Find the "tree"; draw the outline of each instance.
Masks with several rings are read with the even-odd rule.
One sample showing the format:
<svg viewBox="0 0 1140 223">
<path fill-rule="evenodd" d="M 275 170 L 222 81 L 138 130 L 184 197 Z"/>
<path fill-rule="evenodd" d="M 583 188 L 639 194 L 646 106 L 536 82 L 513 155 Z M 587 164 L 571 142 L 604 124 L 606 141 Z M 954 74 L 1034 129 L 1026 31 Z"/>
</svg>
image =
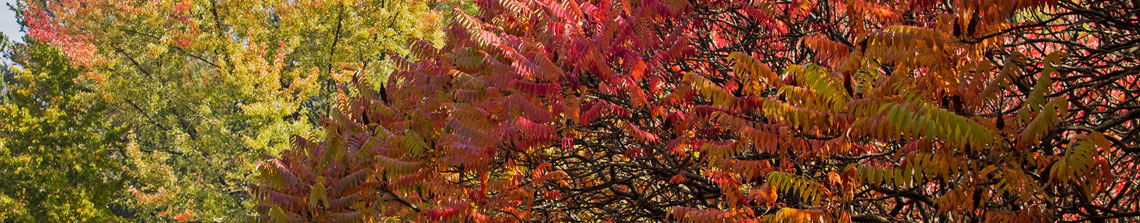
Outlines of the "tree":
<svg viewBox="0 0 1140 223">
<path fill-rule="evenodd" d="M 255 160 L 265 155 L 274 155 L 287 147 L 290 135 L 316 135 L 317 121 L 327 115 L 336 86 L 348 82 L 350 70 L 369 71 L 373 78 L 382 79 L 392 68 L 386 54 L 407 55 L 404 43 L 410 38 L 432 40 L 440 38 L 439 24 L 445 23 L 431 8 L 437 2 L 421 1 L 228 1 L 202 0 L 166 1 L 70 1 L 20 1 L 21 18 L 31 38 L 57 48 L 94 80 L 92 90 L 100 93 L 111 108 L 103 117 L 115 126 L 125 129 L 126 148 L 117 155 L 127 161 L 126 190 L 132 197 L 117 203 L 128 208 L 116 214 L 138 221 L 215 221 L 228 222 L 243 218 L 251 205 L 247 188 L 252 179 Z"/>
<path fill-rule="evenodd" d="M 1135 64 L 1116 57 L 1116 49 L 1100 47 L 1102 37 L 1137 27 L 1103 25 L 1094 11 L 1118 14 L 1137 7 L 1133 4 L 1116 5 L 1105 2 L 995 1 L 941 3 L 930 1 L 867 4 L 859 1 L 848 4 L 825 2 L 774 7 L 727 6 L 756 10 L 752 13 L 700 13 L 721 21 L 751 21 L 734 23 L 717 23 L 709 29 L 726 31 L 724 36 L 700 36 L 697 43 L 720 48 L 712 52 L 744 51 L 754 58 L 736 56 L 733 60 L 708 64 L 710 70 L 748 69 L 758 63 L 785 70 L 784 85 L 808 86 L 804 93 L 776 86 L 778 99 L 791 105 L 785 109 L 762 108 L 763 113 L 776 111 L 787 123 L 822 122 L 810 116 L 839 117 L 846 111 L 854 117 L 840 135 L 799 130 L 792 134 L 827 140 L 821 148 L 838 148 L 835 139 L 856 139 L 856 154 L 825 155 L 807 167 L 796 167 L 794 173 L 825 186 L 823 192 L 854 191 L 838 201 L 862 201 L 837 207 L 852 211 L 853 220 L 954 221 L 1007 220 L 1036 222 L 1045 219 L 1100 221 L 1135 217 L 1138 208 L 1111 201 L 1134 199 L 1127 186 L 1135 183 L 1129 150 L 1136 145 L 1125 138 L 1135 126 L 1119 120 L 1135 119 L 1134 114 L 1118 110 L 1109 116 L 1088 105 L 1088 101 L 1101 101 L 1114 107 L 1130 104 L 1101 94 L 1129 97 L 1128 85 L 1111 81 L 1136 78 L 1113 70 L 1130 70 Z M 798 78 L 796 60 L 817 63 L 830 78 Z M 782 26 L 770 32 L 748 32 L 734 27 Z M 728 79 L 717 84 L 729 90 L 748 82 Z M 838 112 L 817 108 L 819 104 L 835 103 L 838 98 L 842 109 Z M 853 182 L 852 186 L 835 187 L 830 171 L 838 172 L 842 183 Z M 1072 35 L 1086 35 L 1087 39 L 1046 43 Z M 808 207 L 817 213 L 836 213 L 835 209 Z M 849 123 L 826 121 L 823 126 L 845 126 Z M 1083 29 L 1074 24 L 1090 24 L 1101 28 Z M 763 37 L 766 44 L 748 44 Z M 899 97 L 903 102 L 875 95 Z M 740 15 L 754 16 L 758 20 L 747 20 Z M 1106 55 L 1103 63 L 1093 55 Z M 802 58 L 785 63 L 782 58 Z M 863 103 L 880 105 L 861 108 Z M 1058 92 L 1085 92 L 1066 95 Z M 816 87 L 822 82 L 832 87 Z"/>
<path fill-rule="evenodd" d="M 121 131 L 99 117 L 108 109 L 100 95 L 91 91 L 91 81 L 82 77 L 83 69 L 73 65 L 56 49 L 37 43 L 10 45 L 4 37 L 4 55 L 10 56 L 16 65 L 3 68 L 3 102 L 0 106 L 0 143 L 0 179 L 4 179 L 0 191 L 0 221 L 11 222 L 105 222 L 122 220 L 111 213 L 109 206 L 119 194 L 117 188 L 121 188 L 123 173 L 115 167 L 121 165 L 114 152 L 123 148 L 120 142 Z"/>
<path fill-rule="evenodd" d="M 317 144 L 299 138 L 293 151 L 262 164 L 261 215 L 270 220 L 310 220 L 347 213 L 367 218 L 392 216 L 430 221 L 587 221 L 778 222 L 1003 221 L 1014 222 L 1123 220 L 1140 216 L 1136 183 L 1136 62 L 1126 54 L 1138 44 L 1112 36 L 1139 28 L 1118 18 L 1137 8 L 1135 3 L 1032 1 L 789 1 L 783 2 L 691 1 L 477 1 L 481 11 L 475 16 L 453 9 L 454 20 L 442 49 L 421 43 L 412 50 L 419 61 L 403 65 L 376 95 L 347 99 L 342 115 L 331 118 L 339 130 Z M 355 201 L 351 193 L 320 193 L 334 181 L 368 194 L 385 194 Z M 320 151 L 351 151 L 366 160 L 394 159 L 399 162 L 361 162 Z M 358 206 L 330 205 L 345 198 Z M 406 184 L 401 180 L 427 178 L 423 183 Z M 368 181 L 349 177 L 363 171 Z"/>
</svg>

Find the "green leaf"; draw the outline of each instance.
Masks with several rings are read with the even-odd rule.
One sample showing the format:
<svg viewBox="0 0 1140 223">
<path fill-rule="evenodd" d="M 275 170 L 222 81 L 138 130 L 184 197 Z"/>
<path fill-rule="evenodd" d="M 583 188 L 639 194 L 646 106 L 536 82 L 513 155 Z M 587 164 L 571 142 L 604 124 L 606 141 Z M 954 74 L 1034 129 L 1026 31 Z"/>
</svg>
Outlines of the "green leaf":
<svg viewBox="0 0 1140 223">
<path fill-rule="evenodd" d="M 310 209 L 323 209 L 329 207 L 329 198 L 326 192 L 326 188 L 324 184 L 324 177 L 317 177 L 314 184 L 310 187 L 310 191 L 308 203 Z"/>
<path fill-rule="evenodd" d="M 422 137 L 414 131 L 409 129 L 404 132 L 404 144 L 409 150 L 413 156 L 417 156 L 424 150 L 428 149 L 428 145 L 427 145 Z"/>
<path fill-rule="evenodd" d="M 270 219 L 275 223 L 288 223 L 292 221 L 292 218 L 283 211 L 280 207 L 276 206 L 275 206 L 270 209 L 269 216 L 270 214 Z"/>
</svg>

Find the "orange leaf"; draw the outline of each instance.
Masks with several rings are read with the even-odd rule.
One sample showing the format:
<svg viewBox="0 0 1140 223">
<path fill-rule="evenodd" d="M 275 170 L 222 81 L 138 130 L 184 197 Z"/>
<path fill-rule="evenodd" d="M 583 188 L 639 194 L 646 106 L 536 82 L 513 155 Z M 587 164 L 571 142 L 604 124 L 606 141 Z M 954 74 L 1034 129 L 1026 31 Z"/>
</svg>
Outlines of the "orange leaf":
<svg viewBox="0 0 1140 223">
<path fill-rule="evenodd" d="M 669 182 L 672 183 L 682 183 L 687 181 L 687 179 L 683 174 L 679 173 L 677 174 L 671 178 Z"/>
<path fill-rule="evenodd" d="M 630 74 L 633 79 L 638 82 L 639 82 L 644 78 L 644 74 L 646 70 L 646 65 L 643 60 L 638 60 L 634 67 L 632 69 Z"/>
<path fill-rule="evenodd" d="M 190 218 L 192 218 L 194 214 L 190 209 L 186 209 L 181 213 L 175 216 L 174 217 L 175 220 L 179 222 L 185 222 L 190 220 Z"/>
</svg>

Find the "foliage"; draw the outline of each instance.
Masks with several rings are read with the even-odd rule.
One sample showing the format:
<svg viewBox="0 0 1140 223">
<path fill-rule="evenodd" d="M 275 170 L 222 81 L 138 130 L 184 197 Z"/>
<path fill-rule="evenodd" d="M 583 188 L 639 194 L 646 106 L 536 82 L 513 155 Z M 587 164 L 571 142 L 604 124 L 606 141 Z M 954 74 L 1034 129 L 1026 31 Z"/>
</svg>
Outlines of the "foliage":
<svg viewBox="0 0 1140 223">
<path fill-rule="evenodd" d="M 60 49 L 69 60 L 85 69 L 81 78 L 93 82 L 90 88 L 101 95 L 111 109 L 101 117 L 126 130 L 126 147 L 122 154 L 127 172 L 124 194 L 131 195 L 117 203 L 128 208 L 118 214 L 134 221 L 194 221 L 231 222 L 243 218 L 251 206 L 248 186 L 253 181 L 254 161 L 265 155 L 275 155 L 287 147 L 290 135 L 314 135 L 318 132 L 317 121 L 327 115 L 336 86 L 347 82 L 353 70 L 376 74 L 369 78 L 382 79 L 394 69 L 386 55 L 407 55 L 405 44 L 409 38 L 432 40 L 441 38 L 440 24 L 444 22 L 431 7 L 450 3 L 418 1 L 229 1 L 205 0 L 155 1 L 66 0 L 62 1 L 19 1 L 20 16 L 30 38 Z"/>
<path fill-rule="evenodd" d="M 16 64 L 3 69 L 4 101 L 0 106 L 0 176 L 3 181 L 0 188 L 0 222 L 99 222 L 122 221 L 107 208 L 117 195 L 122 183 L 122 172 L 115 167 L 121 165 L 115 158 L 122 147 L 119 141 L 121 131 L 100 118 L 108 108 L 98 95 L 90 91 L 91 82 L 76 80 L 83 72 L 81 68 L 73 66 L 59 51 L 41 44 L 32 43 L 28 45 L 15 44 L 4 51 Z"/>
<path fill-rule="evenodd" d="M 22 66 L 5 75 L 4 109 L 15 124 L 2 126 L 5 158 L 5 172 L 21 180 L 0 194 L 0 204 L 19 221 L 105 221 L 219 221 L 320 222 L 396 221 L 447 222 L 958 222 L 1129 221 L 1140 217 L 1137 164 L 1140 112 L 1137 1 L 1061 1 L 1051 0 L 907 1 L 479 0 L 468 2 L 376 1 L 147 1 L 68 0 L 62 1 L 21 1 L 20 12 L 32 44 L 12 55 L 43 55 L 22 57 Z M 94 195 L 78 194 L 83 211 L 35 210 L 40 199 L 23 191 L 70 171 L 25 172 L 8 168 L 32 163 L 20 157 L 47 157 L 60 163 L 95 162 L 81 169 L 85 180 L 111 188 Z M 45 142 L 63 142 L 90 150 L 54 151 L 63 146 L 33 146 Z M 93 131 L 48 131 L 57 126 Z"/>
<path fill-rule="evenodd" d="M 1102 44 L 1114 32 L 1130 32 L 1140 27 L 1099 25 L 1098 15 L 1087 10 L 1117 13 L 1135 9 L 1135 4 L 1116 5 L 1107 1 L 1076 2 L 1056 1 L 956 1 L 947 3 L 931 1 L 890 2 L 856 1 L 844 3 L 806 1 L 784 5 L 752 5 L 721 2 L 696 7 L 741 8 L 745 13 L 698 13 L 700 18 L 744 23 L 712 23 L 705 29 L 725 35 L 693 37 L 697 45 L 714 46 L 712 52 L 743 52 L 734 54 L 734 60 L 706 60 L 694 70 L 712 80 L 725 80 L 703 91 L 726 91 L 736 93 L 737 100 L 753 96 L 764 97 L 759 113 L 739 114 L 737 106 L 716 108 L 732 118 L 718 118 L 718 136 L 741 140 L 751 138 L 745 131 L 733 132 L 741 126 L 779 126 L 776 154 L 752 148 L 780 171 L 788 171 L 826 186 L 818 193 L 831 194 L 816 206 L 801 191 L 811 192 L 813 187 L 797 186 L 799 191 L 780 196 L 785 205 L 745 206 L 758 213 L 776 214 L 762 220 L 776 220 L 787 209 L 816 211 L 797 214 L 841 221 L 993 221 L 1038 222 L 1050 219 L 1073 221 L 1098 221 L 1135 218 L 1139 207 L 1118 202 L 1137 198 L 1132 190 L 1135 143 L 1128 136 L 1136 124 L 1120 121 L 1140 117 L 1125 108 L 1136 103 L 1112 98 L 1128 98 L 1137 92 L 1126 83 L 1138 76 L 1114 71 L 1131 69 L 1137 64 L 1112 56 L 1089 60 L 1091 55 L 1117 51 Z M 785 70 L 778 81 L 771 78 L 746 67 L 769 67 Z M 752 185 L 787 184 L 787 180 L 752 178 Z M 1046 43 L 1070 35 L 1084 35 L 1086 39 Z M 752 84 L 751 76 L 767 80 L 768 86 Z M 776 27 L 760 31 L 737 28 L 758 26 Z M 1073 30 L 1089 22 L 1098 28 Z M 1097 108 L 1091 104 L 1107 105 L 1115 110 Z M 725 209 L 717 206 L 702 206 L 706 210 Z M 789 25 L 780 21 L 802 21 Z M 756 37 L 766 41 L 755 44 Z"/>
<path fill-rule="evenodd" d="M 1135 150 L 1136 62 L 1123 55 L 1137 44 L 1112 40 L 1115 45 L 1101 45 L 1113 32 L 1131 32 L 1138 27 L 1102 18 L 1136 9 L 1133 3 L 1033 1 L 770 1 L 477 1 L 481 11 L 474 15 L 454 9 L 446 43 L 440 48 L 421 42 L 412 45 L 415 62 L 404 62 L 382 90 L 350 99 L 328 125 L 337 129 L 316 145 L 298 138 L 294 151 L 263 162 L 259 197 L 264 220 L 325 220 L 327 216 L 351 213 L 372 219 L 390 217 L 428 221 L 572 221 L 791 222 L 988 221 L 1013 222 L 1122 220 L 1140 216 L 1136 194 Z M 326 200 L 348 199 L 344 193 L 320 193 L 328 182 L 340 182 L 361 171 L 372 179 L 346 181 L 367 197 L 350 208 L 322 206 Z M 425 177 L 413 184 L 393 183 Z M 1084 36 L 1073 41 L 1056 36 Z M 353 154 L 357 159 L 328 154 Z M 396 170 L 396 176 L 377 173 Z"/>
</svg>

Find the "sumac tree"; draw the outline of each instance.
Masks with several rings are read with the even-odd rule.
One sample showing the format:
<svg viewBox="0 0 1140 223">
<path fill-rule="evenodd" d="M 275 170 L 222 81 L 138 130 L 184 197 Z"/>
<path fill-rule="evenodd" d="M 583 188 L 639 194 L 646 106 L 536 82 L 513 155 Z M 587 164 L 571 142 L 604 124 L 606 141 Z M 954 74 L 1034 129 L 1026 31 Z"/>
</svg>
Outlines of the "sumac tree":
<svg viewBox="0 0 1140 223">
<path fill-rule="evenodd" d="M 1140 216 L 1135 188 L 1137 92 L 1133 41 L 1120 41 L 1117 33 L 1134 33 L 1135 25 L 1119 18 L 1137 9 L 1133 3 L 1033 1 L 779 1 L 477 1 L 481 12 L 473 15 L 455 9 L 445 45 L 439 49 L 423 42 L 412 42 L 416 62 L 403 62 L 379 92 L 362 91 L 341 103 L 341 113 L 328 120 L 325 142 L 314 143 L 299 137 L 293 150 L 261 164 L 261 219 L 288 221 L 395 217 L 425 221 L 562 221 L 799 222 L 986 221 L 1013 222 L 1126 220 Z M 350 189 L 328 190 L 334 183 Z"/>
</svg>

